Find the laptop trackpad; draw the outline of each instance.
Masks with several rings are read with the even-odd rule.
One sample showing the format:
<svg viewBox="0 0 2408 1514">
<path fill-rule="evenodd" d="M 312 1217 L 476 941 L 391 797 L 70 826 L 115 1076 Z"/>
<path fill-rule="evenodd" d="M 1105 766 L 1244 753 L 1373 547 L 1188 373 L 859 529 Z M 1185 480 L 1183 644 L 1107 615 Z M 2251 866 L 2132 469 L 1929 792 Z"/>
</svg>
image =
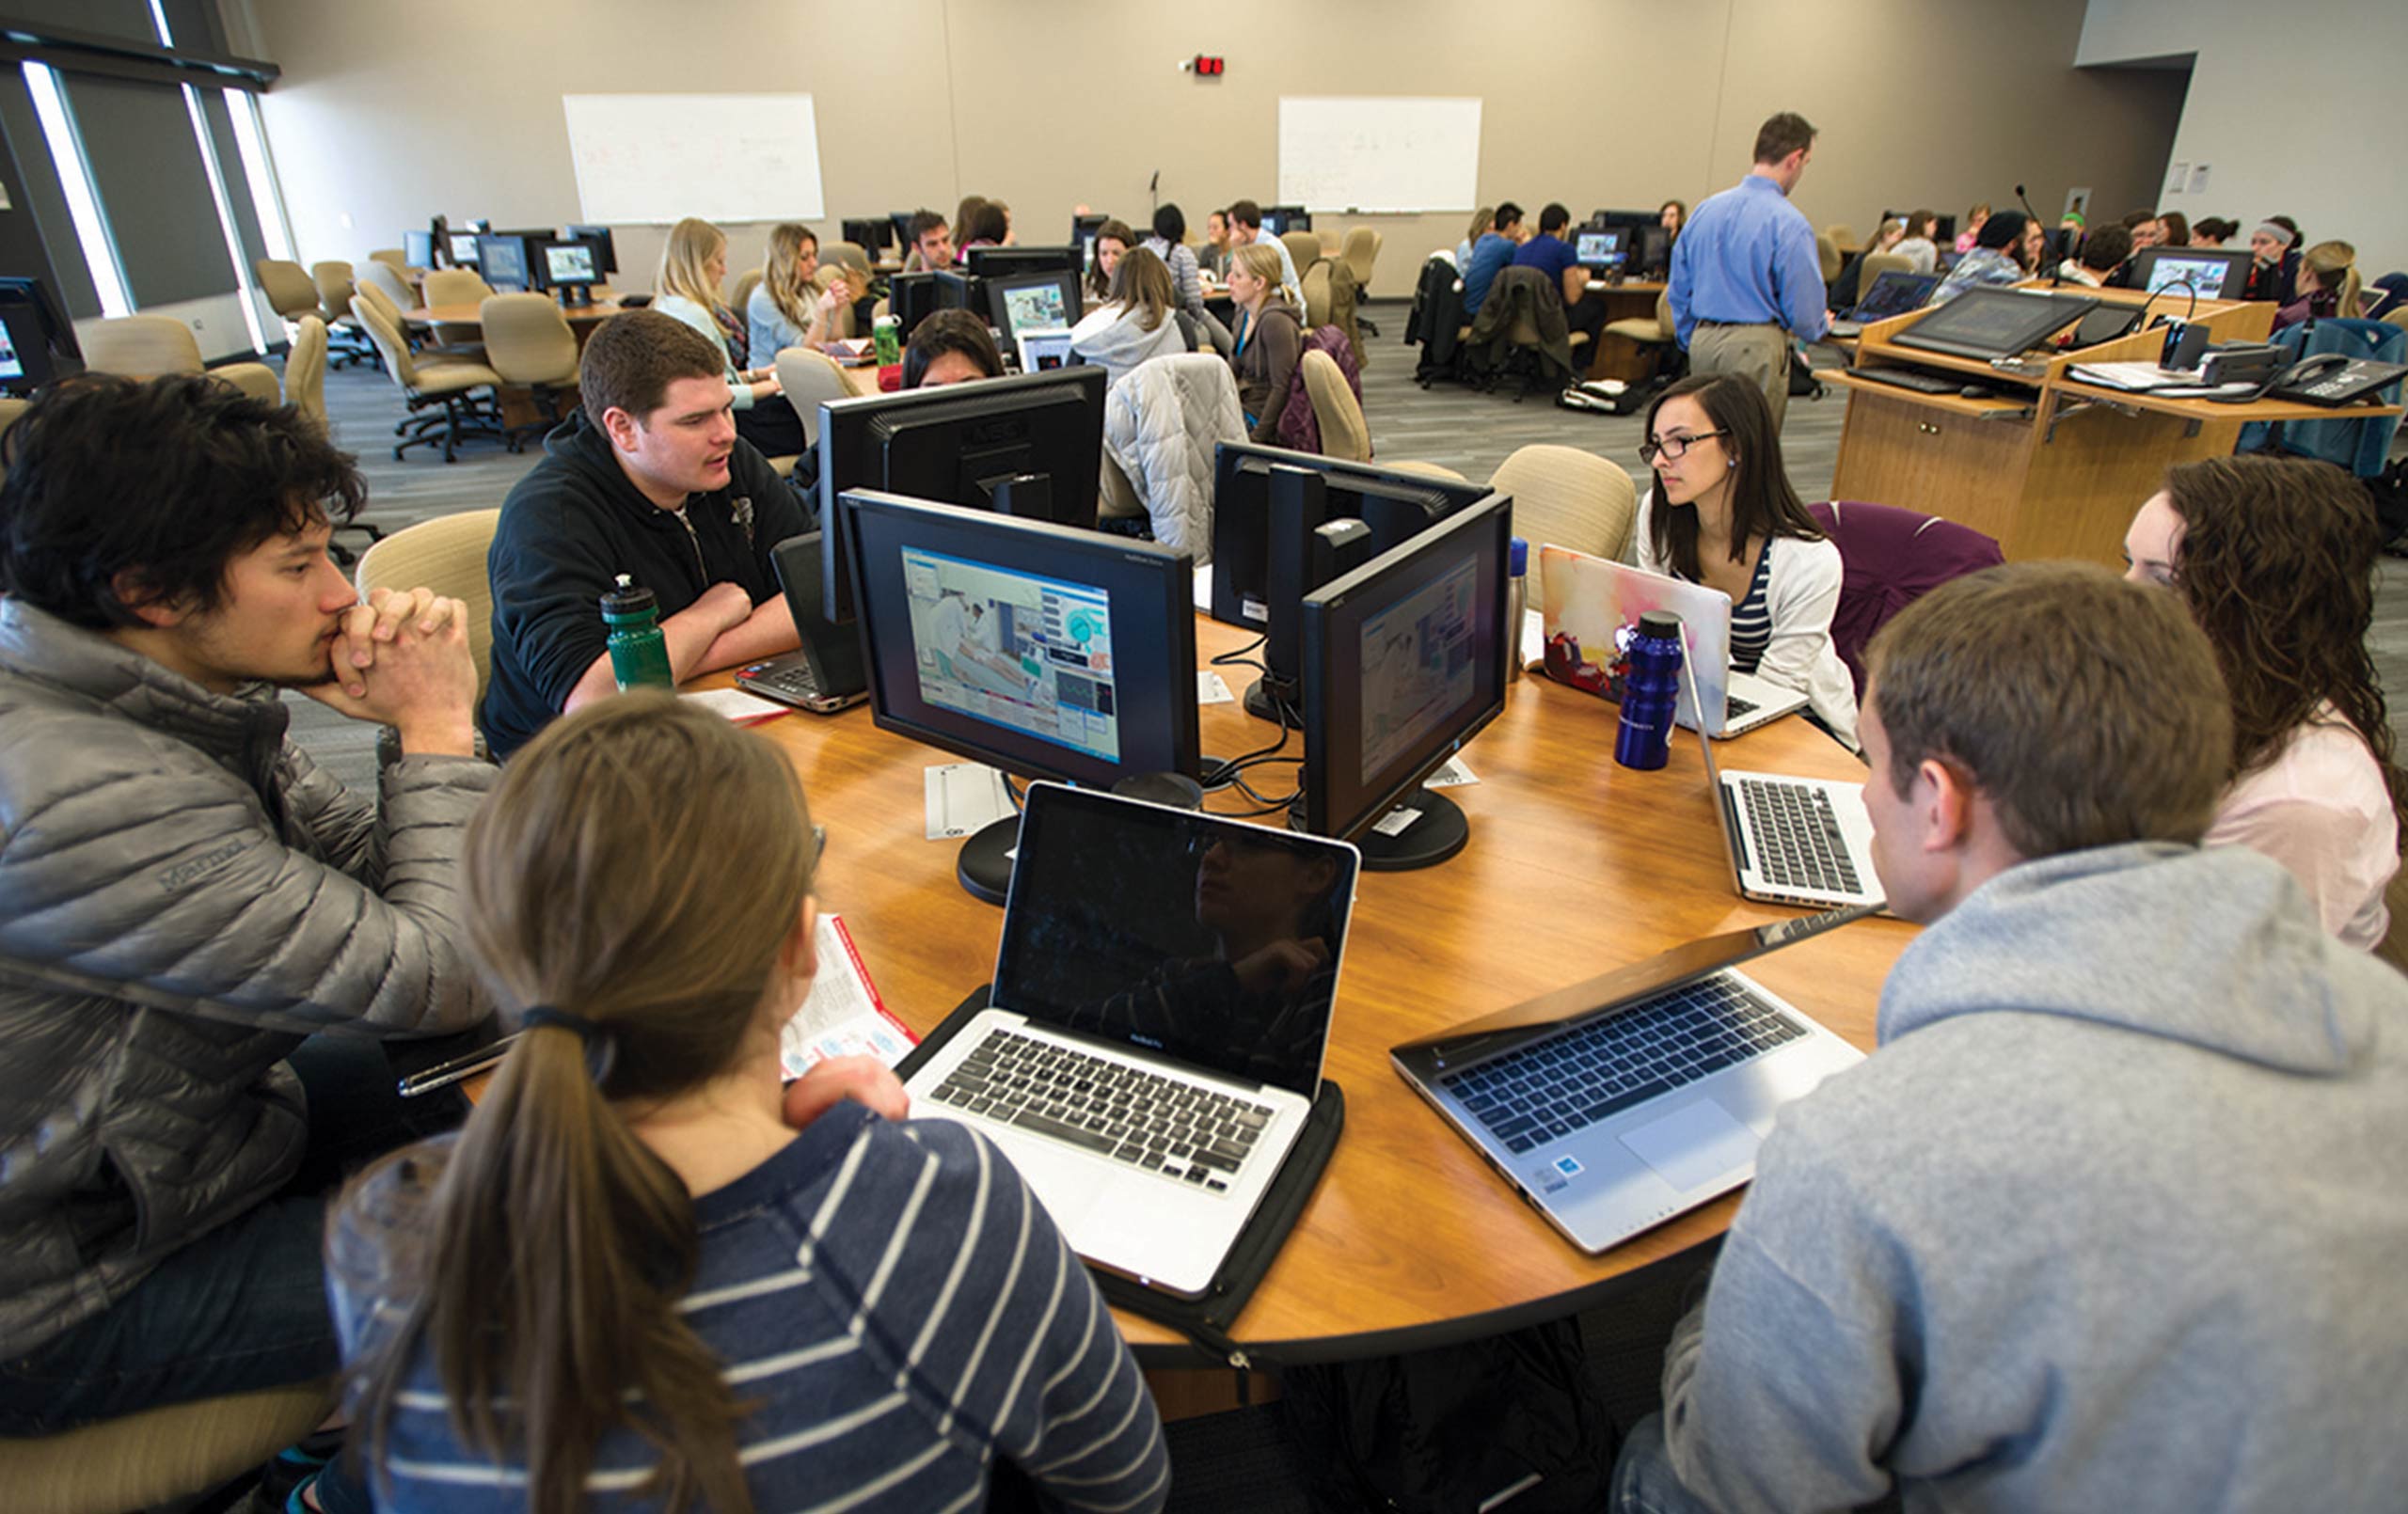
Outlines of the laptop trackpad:
<svg viewBox="0 0 2408 1514">
<path fill-rule="evenodd" d="M 1686 1192 L 1711 1183 L 1753 1161 L 1762 1139 L 1711 1098 L 1702 1099 L 1620 1136 L 1623 1143 L 1676 1190 Z"/>
</svg>

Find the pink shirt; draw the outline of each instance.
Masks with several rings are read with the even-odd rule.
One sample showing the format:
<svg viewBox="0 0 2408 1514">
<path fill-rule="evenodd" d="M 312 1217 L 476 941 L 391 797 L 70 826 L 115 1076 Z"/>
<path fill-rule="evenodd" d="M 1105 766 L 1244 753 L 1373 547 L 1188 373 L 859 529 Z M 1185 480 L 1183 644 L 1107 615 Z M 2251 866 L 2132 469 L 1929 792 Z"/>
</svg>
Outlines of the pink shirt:
<svg viewBox="0 0 2408 1514">
<path fill-rule="evenodd" d="M 2237 779 L 2226 795 L 2204 844 L 2247 845 L 2285 865 L 2314 903 L 2324 928 L 2349 946 L 2369 951 L 2381 943 L 2389 926 L 2384 890 L 2400 866 L 2397 820 L 2380 766 L 2355 729 L 2328 708 L 2298 730 L 2272 762 Z"/>
</svg>

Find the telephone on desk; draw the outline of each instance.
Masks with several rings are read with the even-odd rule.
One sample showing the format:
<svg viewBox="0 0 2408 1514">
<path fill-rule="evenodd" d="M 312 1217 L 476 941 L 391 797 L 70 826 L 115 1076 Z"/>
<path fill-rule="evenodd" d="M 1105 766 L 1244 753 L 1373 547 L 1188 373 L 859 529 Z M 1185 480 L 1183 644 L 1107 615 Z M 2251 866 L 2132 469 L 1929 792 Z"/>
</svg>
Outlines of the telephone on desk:
<svg viewBox="0 0 2408 1514">
<path fill-rule="evenodd" d="M 2273 397 L 2320 405 L 2337 407 L 2353 403 L 2408 374 L 2408 365 L 2382 362 L 2334 353 L 2307 357 L 2287 369 L 2270 388 Z"/>
</svg>

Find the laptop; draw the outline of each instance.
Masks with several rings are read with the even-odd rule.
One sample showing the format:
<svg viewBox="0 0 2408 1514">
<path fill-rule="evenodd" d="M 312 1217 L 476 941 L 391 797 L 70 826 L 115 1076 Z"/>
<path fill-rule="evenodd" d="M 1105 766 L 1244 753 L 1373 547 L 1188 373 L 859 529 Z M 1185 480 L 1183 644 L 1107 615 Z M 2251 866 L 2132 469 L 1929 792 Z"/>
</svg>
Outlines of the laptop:
<svg viewBox="0 0 2408 1514">
<path fill-rule="evenodd" d="M 811 530 L 773 544 L 770 556 L 801 641 L 798 651 L 738 668 L 734 682 L 746 692 L 813 713 L 832 714 L 866 700 L 866 683 L 855 627 L 831 624 L 822 611 L 821 532 Z"/>
<path fill-rule="evenodd" d="M 1941 274 L 1922 275 L 1892 269 L 1879 275 L 1846 318 L 1830 323 L 1830 335 L 1840 338 L 1858 337 L 1866 325 L 1910 312 L 1925 304 L 1942 277 Z"/>
<path fill-rule="evenodd" d="M 1073 334 L 1069 328 L 1028 328 L 1019 333 L 1016 339 L 1018 361 L 1022 373 L 1032 373 L 1058 369 L 1071 364 Z"/>
<path fill-rule="evenodd" d="M 1318 1092 L 1360 858 L 1353 845 L 1049 782 L 1027 789 L 990 1001 L 907 1081 L 916 1115 L 961 1120 L 994 1141 L 1036 1192 L 1074 1250 L 1088 1262 L 1186 1299 L 1205 1294 L 1300 1134 Z M 1272 896 L 1294 902 L 1275 911 L 1246 907 Z"/>
<path fill-rule="evenodd" d="M 1869 914 L 1861 907 L 1719 935 L 1391 1050 L 1391 1064 L 1407 1083 L 1513 1184 L 1550 1224 L 1586 1253 L 1600 1253 L 1748 1182 L 1778 1110 L 1863 1058 L 1862 1053 L 1735 969 L 1737 964 Z"/>
<path fill-rule="evenodd" d="M 1863 802 L 1863 784 L 1719 769 L 1711 742 L 1701 735 L 1700 742 L 1735 885 L 1743 898 L 1821 909 L 1884 903 L 1871 852 L 1872 826 Z M 1682 673 L 1685 686 L 1691 681 L 1686 662 Z"/>
<path fill-rule="evenodd" d="M 1550 678 L 1618 702 L 1620 689 L 1611 670 L 1620 656 L 1620 636 L 1648 611 L 1664 610 L 1678 615 L 1684 625 L 1687 665 L 1697 670 L 1695 693 L 1685 698 L 1675 716 L 1680 724 L 1727 740 L 1808 705 L 1808 697 L 1756 676 L 1731 670 L 1729 654 L 1732 606 L 1729 596 L 1718 590 L 1545 544 L 1540 552 L 1545 666 Z"/>
<path fill-rule="evenodd" d="M 1625 231 L 1618 229 L 1583 229 L 1575 233 L 1576 263 L 1595 272 L 1605 272 L 1624 268 L 1628 256 Z"/>
</svg>

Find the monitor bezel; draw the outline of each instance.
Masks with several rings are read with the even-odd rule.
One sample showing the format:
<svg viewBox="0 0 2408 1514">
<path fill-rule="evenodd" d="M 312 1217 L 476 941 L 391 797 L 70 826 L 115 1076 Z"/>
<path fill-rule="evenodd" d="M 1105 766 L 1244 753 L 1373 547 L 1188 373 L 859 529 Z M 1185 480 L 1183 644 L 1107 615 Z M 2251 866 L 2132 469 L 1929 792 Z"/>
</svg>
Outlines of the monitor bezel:
<svg viewBox="0 0 2408 1514">
<path fill-rule="evenodd" d="M 1068 270 L 1075 276 L 1084 270 L 1085 247 L 1076 243 L 1059 245 L 1032 246 L 1013 245 L 974 246 L 965 250 L 964 268 L 970 276 L 977 277 L 1015 277 L 1057 269 Z"/>
<path fill-rule="evenodd" d="M 590 239 L 580 238 L 551 238 L 534 244 L 531 249 L 537 256 L 530 260 L 531 287 L 534 292 L 547 292 L 569 289 L 589 289 L 603 282 L 607 276 L 602 267 L 605 260 L 601 248 Z M 554 248 L 582 247 L 588 249 L 595 271 L 591 278 L 554 279 L 551 273 L 549 254 Z"/>
<path fill-rule="evenodd" d="M 1978 286 L 1962 290 L 1944 304 L 1925 306 L 1921 321 L 1889 339 L 1893 345 L 1978 361 L 2012 360 L 2086 316 L 2102 302 L 2096 297 L 2006 286 Z M 1978 344 L 1969 339 L 1934 334 L 1925 327 L 1967 301 L 1981 303 L 2014 301 L 2027 313 L 2025 321 L 2011 333 L 2011 340 Z"/>
<path fill-rule="evenodd" d="M 2226 263 L 2226 274 L 2213 293 L 2198 290 L 2195 285 L 2172 284 L 2168 289 L 2188 289 L 2199 298 L 2225 301 L 2240 300 L 2240 291 L 2245 291 L 2254 254 L 2245 249 L 2201 248 L 2152 246 L 2133 255 L 2131 288 L 2147 293 L 2150 276 L 2159 263 L 2166 260 L 2216 261 Z"/>
<path fill-rule="evenodd" d="M 1066 325 L 1075 325 L 1085 315 L 1081 275 L 1071 270 L 1051 271 L 1006 276 L 984 276 L 990 326 L 999 334 L 999 343 L 1007 351 L 1017 344 L 1021 332 L 1008 322 L 1007 292 L 1016 289 L 1054 286 L 1062 290 L 1067 316 Z"/>
</svg>

